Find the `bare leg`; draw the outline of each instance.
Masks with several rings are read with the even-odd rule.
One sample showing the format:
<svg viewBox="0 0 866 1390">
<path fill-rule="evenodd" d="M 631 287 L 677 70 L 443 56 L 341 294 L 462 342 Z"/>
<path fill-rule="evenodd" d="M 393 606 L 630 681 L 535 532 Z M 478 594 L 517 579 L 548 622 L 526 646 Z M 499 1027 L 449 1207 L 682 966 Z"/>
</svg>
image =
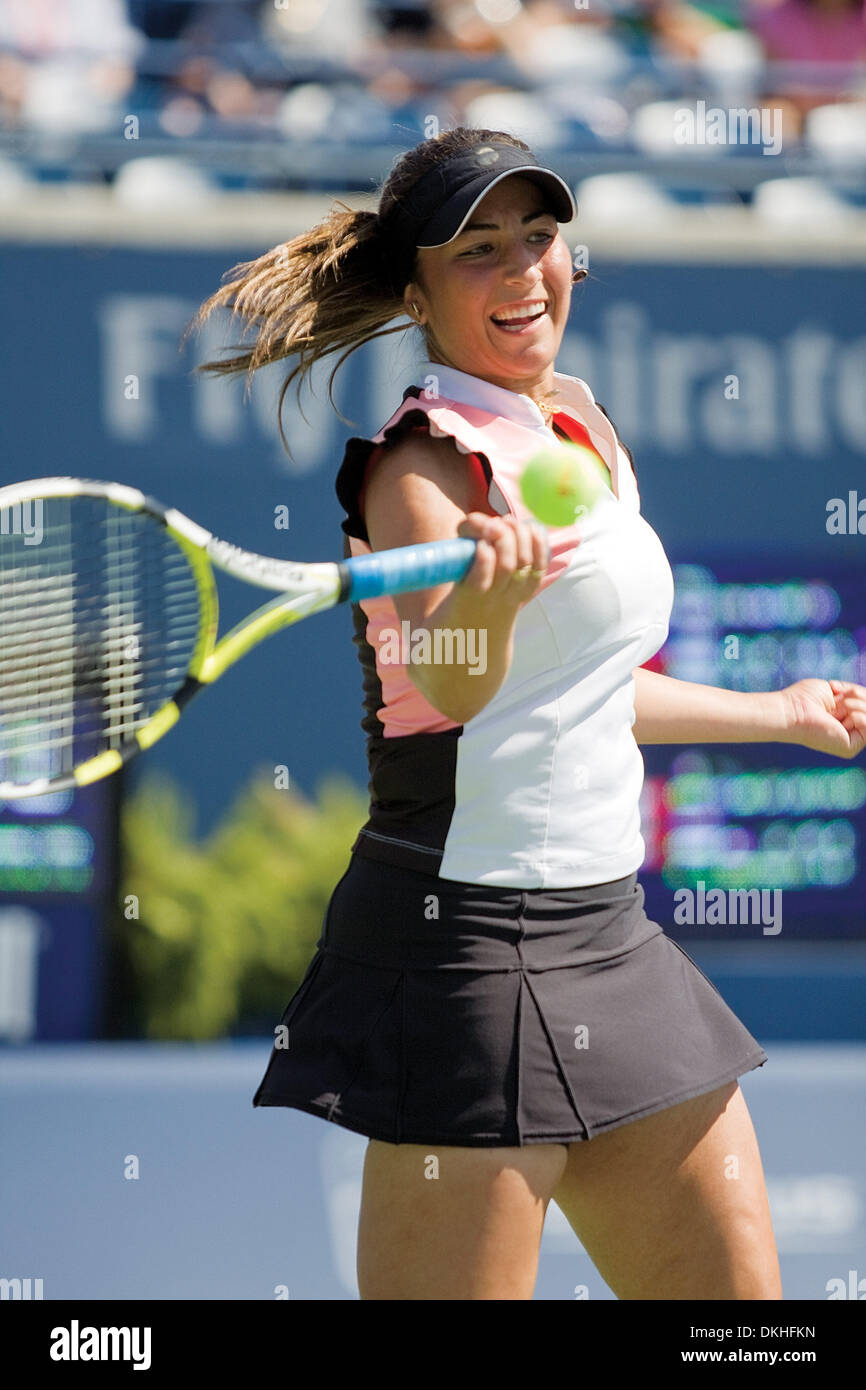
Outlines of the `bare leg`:
<svg viewBox="0 0 866 1390">
<path fill-rule="evenodd" d="M 735 1081 L 717 1090 L 569 1147 L 566 1169 L 554 1196 L 603 1278 L 620 1300 L 777 1300 L 783 1295 L 758 1144 L 742 1092 Z"/>
<path fill-rule="evenodd" d="M 548 1202 L 563 1173 L 568 1150 L 565 1145 L 545 1144 L 503 1148 L 476 1148 L 390 1144 L 371 1139 L 366 1151 L 358 1239 L 358 1277 L 361 1300 L 531 1300 L 536 1278 L 540 1241 Z"/>
</svg>

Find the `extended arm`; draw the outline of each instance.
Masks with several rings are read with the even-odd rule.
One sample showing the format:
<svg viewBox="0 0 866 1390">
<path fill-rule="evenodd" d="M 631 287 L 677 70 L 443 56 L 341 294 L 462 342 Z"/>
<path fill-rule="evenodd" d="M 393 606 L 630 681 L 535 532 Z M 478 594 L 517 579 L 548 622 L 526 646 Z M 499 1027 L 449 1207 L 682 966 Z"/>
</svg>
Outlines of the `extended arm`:
<svg viewBox="0 0 866 1390">
<path fill-rule="evenodd" d="M 866 688 L 849 682 L 808 678 L 776 692 L 738 692 L 681 680 L 642 668 L 635 669 L 635 722 L 632 733 L 639 744 L 680 744 L 726 742 L 781 742 L 797 744 L 845 758 L 854 758 L 866 744 Z"/>
</svg>

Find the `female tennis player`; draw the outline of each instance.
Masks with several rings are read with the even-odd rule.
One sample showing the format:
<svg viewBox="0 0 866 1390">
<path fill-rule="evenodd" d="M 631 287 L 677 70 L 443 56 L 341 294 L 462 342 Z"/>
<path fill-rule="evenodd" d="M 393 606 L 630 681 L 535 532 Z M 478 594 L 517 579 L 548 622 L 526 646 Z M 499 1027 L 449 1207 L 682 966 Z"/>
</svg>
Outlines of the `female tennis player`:
<svg viewBox="0 0 866 1390">
<path fill-rule="evenodd" d="M 569 311 L 574 269 L 561 229 L 576 213 L 569 187 L 519 140 L 496 131 L 454 129 L 409 150 L 387 178 L 376 213 L 335 209 L 320 226 L 236 270 L 201 312 L 229 305 L 256 331 L 252 345 L 206 370 L 244 371 L 297 355 L 283 390 L 325 355 L 404 328 L 407 314 L 422 331 L 427 356 L 375 439 L 350 439 L 336 481 L 348 554 L 466 535 L 480 542 L 472 568 L 460 583 L 354 606 L 355 641 L 362 666 L 371 808 L 331 899 L 315 956 L 283 1016 L 290 1045 L 274 1049 L 253 1104 L 294 1107 L 367 1136 L 356 1267 L 362 1299 L 531 1299 L 547 1203 L 557 1202 L 612 1291 L 621 1299 L 777 1300 L 783 1295 L 758 1145 L 737 1078 L 768 1058 L 688 955 L 645 914 L 637 872 L 645 855 L 637 808 L 643 773 L 639 744 L 781 740 L 852 758 L 866 742 L 866 689 L 849 683 L 808 678 L 781 691 L 746 694 L 687 683 L 644 669 L 666 638 L 674 588 L 664 548 L 641 514 L 632 460 L 585 382 L 554 370 Z M 606 469 L 610 487 L 579 524 L 544 532 L 522 507 L 518 478 L 529 457 L 563 437 L 593 447 Z"/>
</svg>

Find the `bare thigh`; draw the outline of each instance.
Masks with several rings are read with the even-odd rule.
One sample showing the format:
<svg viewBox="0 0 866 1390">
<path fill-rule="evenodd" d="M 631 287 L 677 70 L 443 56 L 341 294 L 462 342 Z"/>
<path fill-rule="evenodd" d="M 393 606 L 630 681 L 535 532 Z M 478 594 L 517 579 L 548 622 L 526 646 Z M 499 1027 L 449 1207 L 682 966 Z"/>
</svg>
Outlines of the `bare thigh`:
<svg viewBox="0 0 866 1390">
<path fill-rule="evenodd" d="M 774 1300 L 783 1296 L 758 1143 L 739 1084 L 733 1083 L 582 1143 L 570 1144 L 564 1172 L 554 1197 L 601 1275 L 619 1299 Z"/>
<path fill-rule="evenodd" d="M 541 1236 L 548 1203 L 564 1172 L 568 1150 L 565 1145 L 547 1144 L 505 1148 L 475 1148 L 391 1144 L 371 1139 L 365 1156 L 358 1238 L 357 1271 L 361 1300 L 531 1300 L 536 1278 Z"/>
</svg>

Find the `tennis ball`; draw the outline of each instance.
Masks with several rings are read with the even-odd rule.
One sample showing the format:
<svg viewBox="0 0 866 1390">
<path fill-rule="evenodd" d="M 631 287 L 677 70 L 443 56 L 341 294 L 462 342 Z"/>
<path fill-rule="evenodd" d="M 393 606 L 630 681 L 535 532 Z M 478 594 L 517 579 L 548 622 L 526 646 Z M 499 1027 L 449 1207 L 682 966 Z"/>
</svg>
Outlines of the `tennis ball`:
<svg viewBox="0 0 866 1390">
<path fill-rule="evenodd" d="M 521 475 L 520 484 L 524 504 L 536 517 L 548 526 L 567 527 L 592 507 L 600 495 L 607 490 L 605 468 L 592 450 L 575 443 L 542 449 L 530 459 Z"/>
</svg>

